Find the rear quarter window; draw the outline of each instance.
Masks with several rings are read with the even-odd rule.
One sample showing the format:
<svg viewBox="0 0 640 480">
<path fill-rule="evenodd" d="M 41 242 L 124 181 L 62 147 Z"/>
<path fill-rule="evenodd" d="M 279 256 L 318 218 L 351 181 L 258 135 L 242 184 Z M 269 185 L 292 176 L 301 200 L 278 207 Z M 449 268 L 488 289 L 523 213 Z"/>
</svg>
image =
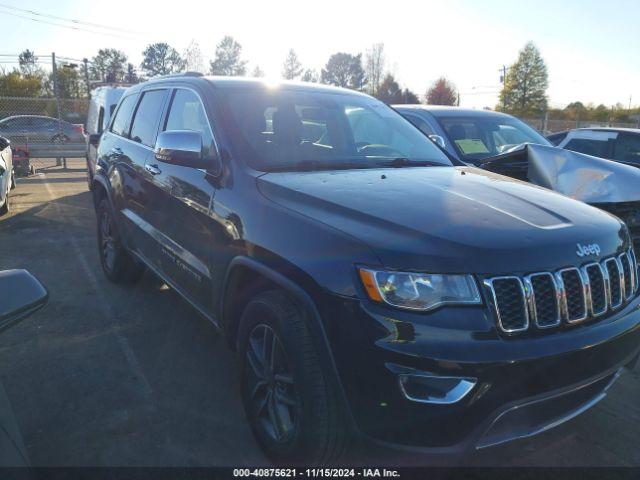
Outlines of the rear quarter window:
<svg viewBox="0 0 640 480">
<path fill-rule="evenodd" d="M 119 105 L 110 127 L 110 132 L 123 137 L 128 138 L 130 124 L 131 118 L 136 102 L 138 96 L 135 94 L 123 98 Z"/>
</svg>

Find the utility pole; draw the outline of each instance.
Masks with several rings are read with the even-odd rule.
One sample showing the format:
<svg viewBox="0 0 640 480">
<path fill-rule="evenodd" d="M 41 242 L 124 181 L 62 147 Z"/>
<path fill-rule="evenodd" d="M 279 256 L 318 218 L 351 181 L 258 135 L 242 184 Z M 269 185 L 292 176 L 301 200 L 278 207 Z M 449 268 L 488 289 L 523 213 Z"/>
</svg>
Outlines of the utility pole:
<svg viewBox="0 0 640 480">
<path fill-rule="evenodd" d="M 53 82 L 54 94 L 56 105 L 57 114 L 58 120 L 58 134 L 61 135 L 62 133 L 60 98 L 59 97 L 58 81 L 56 60 L 54 51 L 51 55 L 52 61 L 52 70 Z M 62 164 L 62 160 L 59 156 L 56 160 L 57 167 Z"/>
<path fill-rule="evenodd" d="M 503 86 L 503 91 L 504 89 L 506 84 L 507 66 L 503 65 L 501 70 L 500 82 Z M 504 95 L 503 98 L 503 110 L 506 110 L 506 95 Z"/>
<path fill-rule="evenodd" d="M 84 70 L 87 94 L 87 98 L 90 98 L 90 84 L 88 68 L 88 60 L 87 58 L 83 58 Z"/>
</svg>

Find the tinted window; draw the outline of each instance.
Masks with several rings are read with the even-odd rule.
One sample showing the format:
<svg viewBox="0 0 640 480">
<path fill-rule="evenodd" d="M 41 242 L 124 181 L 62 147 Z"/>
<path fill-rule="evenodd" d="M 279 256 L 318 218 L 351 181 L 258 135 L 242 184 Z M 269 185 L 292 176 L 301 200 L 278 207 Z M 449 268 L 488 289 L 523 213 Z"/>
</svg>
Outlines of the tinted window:
<svg viewBox="0 0 640 480">
<path fill-rule="evenodd" d="M 225 94 L 223 100 L 231 114 L 229 126 L 235 139 L 234 145 L 245 150 L 239 155 L 248 159 L 251 165 L 260 170 L 328 169 L 339 168 L 366 168 L 389 164 L 399 158 L 409 161 L 428 162 L 450 166 L 450 161 L 434 144 L 401 116 L 383 103 L 370 97 L 352 94 L 274 89 L 248 92 L 234 91 Z"/>
<path fill-rule="evenodd" d="M 615 142 L 614 159 L 626 162 L 640 163 L 640 135 L 624 134 L 620 134 Z"/>
<path fill-rule="evenodd" d="M 464 161 L 480 160 L 503 153 L 515 146 L 524 143 L 531 143 L 545 145 L 551 145 L 548 141 L 533 129 L 519 120 L 512 117 L 495 116 L 491 114 L 468 117 L 443 116 L 436 118 L 446 133 L 449 140 Z"/>
<path fill-rule="evenodd" d="M 104 108 L 100 106 L 98 121 L 97 133 L 102 133 L 104 126 Z"/>
<path fill-rule="evenodd" d="M 432 135 L 435 133 L 432 129 L 427 123 L 427 122 L 420 118 L 416 116 L 409 114 L 402 114 L 415 126 L 426 135 Z"/>
<path fill-rule="evenodd" d="M 121 102 L 111 125 L 110 131 L 121 136 L 128 137 L 128 134 L 131 116 L 136 103 L 137 95 L 131 95 L 124 98 Z"/>
<path fill-rule="evenodd" d="M 604 158 L 608 158 L 608 150 L 609 140 L 605 139 L 603 140 L 574 138 L 568 141 L 564 148 L 573 151 L 593 156 Z"/>
<path fill-rule="evenodd" d="M 34 118 L 32 124 L 33 122 L 33 126 L 39 129 L 53 129 L 57 127 L 57 121 L 51 119 L 43 118 Z"/>
<path fill-rule="evenodd" d="M 156 135 L 165 96 L 166 90 L 153 90 L 144 93 L 135 114 L 131 130 L 130 139 L 148 146 L 153 146 L 155 143 Z"/>
<path fill-rule="evenodd" d="M 189 90 L 178 89 L 175 93 L 171 105 L 170 110 L 164 130 L 188 130 L 200 132 L 202 136 L 203 144 L 203 155 L 208 156 L 213 152 L 214 146 L 213 136 L 202 103 L 197 95 L 193 92 Z"/>
</svg>

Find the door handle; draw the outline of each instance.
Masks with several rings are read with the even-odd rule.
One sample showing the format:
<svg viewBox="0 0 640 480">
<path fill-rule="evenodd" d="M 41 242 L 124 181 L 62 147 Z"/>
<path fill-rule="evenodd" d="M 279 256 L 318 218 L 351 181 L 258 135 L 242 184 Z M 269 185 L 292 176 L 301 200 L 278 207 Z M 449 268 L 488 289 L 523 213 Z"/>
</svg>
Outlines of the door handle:
<svg viewBox="0 0 640 480">
<path fill-rule="evenodd" d="M 156 164 L 145 164 L 145 170 L 152 174 L 152 175 L 156 175 L 161 173 L 161 171 Z"/>
</svg>

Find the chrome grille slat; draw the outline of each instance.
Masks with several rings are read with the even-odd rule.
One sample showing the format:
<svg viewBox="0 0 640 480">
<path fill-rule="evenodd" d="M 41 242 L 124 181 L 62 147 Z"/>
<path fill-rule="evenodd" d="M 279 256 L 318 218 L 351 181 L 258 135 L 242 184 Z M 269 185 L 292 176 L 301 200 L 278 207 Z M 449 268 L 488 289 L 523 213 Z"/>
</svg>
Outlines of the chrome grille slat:
<svg viewBox="0 0 640 480">
<path fill-rule="evenodd" d="M 495 314 L 500 328 L 503 332 L 511 334 L 521 332 L 527 330 L 529 326 L 529 314 L 527 305 L 525 289 L 521 279 L 515 276 L 505 276 L 501 277 L 495 277 L 485 281 L 485 285 L 489 288 L 494 309 Z"/>
<path fill-rule="evenodd" d="M 615 309 L 621 306 L 623 301 L 622 290 L 621 271 L 618 263 L 615 258 L 608 258 L 604 263 L 609 275 L 610 289 L 610 308 Z"/>
<path fill-rule="evenodd" d="M 574 324 L 602 316 L 622 306 L 635 296 L 640 286 L 640 276 L 635 252 L 631 249 L 614 257 L 583 265 L 579 268 L 573 267 L 562 269 L 555 272 L 538 272 L 523 276 L 502 276 L 485 279 L 484 284 L 489 294 L 490 302 L 500 330 L 507 334 L 519 333 L 531 328 L 542 329 L 557 327 L 563 323 Z"/>
<path fill-rule="evenodd" d="M 529 301 L 530 317 L 537 327 L 542 329 L 555 327 L 561 323 L 561 292 L 557 285 L 554 276 L 550 273 L 544 272 L 529 275 L 524 278 L 525 289 L 530 289 Z"/>
<path fill-rule="evenodd" d="M 583 277 L 579 269 L 574 267 L 558 271 L 564 283 L 564 288 L 566 311 L 566 319 L 568 323 L 577 323 L 585 320 L 588 316 L 587 304 L 589 299 L 590 288 L 588 282 Z"/>
</svg>

